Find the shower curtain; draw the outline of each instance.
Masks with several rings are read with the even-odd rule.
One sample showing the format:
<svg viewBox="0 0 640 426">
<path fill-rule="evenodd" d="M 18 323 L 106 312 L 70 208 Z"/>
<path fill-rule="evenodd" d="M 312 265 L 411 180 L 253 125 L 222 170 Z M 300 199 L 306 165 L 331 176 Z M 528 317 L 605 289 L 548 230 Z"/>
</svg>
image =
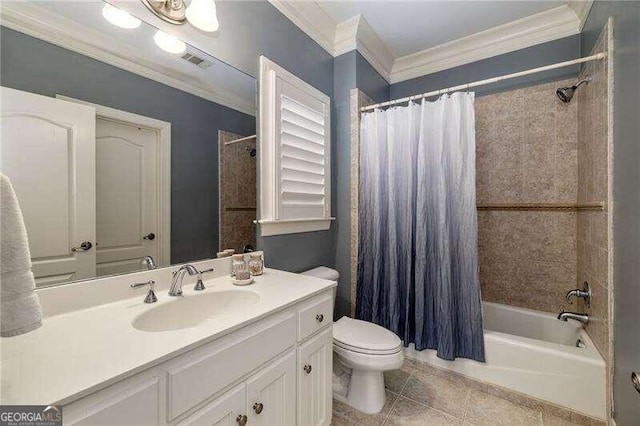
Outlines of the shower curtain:
<svg viewBox="0 0 640 426">
<path fill-rule="evenodd" d="M 361 120 L 359 230 L 356 318 L 377 323 L 399 335 L 406 346 L 413 342 L 417 350 L 435 349 L 439 357 L 450 361 L 460 356 L 484 362 L 484 345 L 477 254 L 477 233 L 475 179 L 475 126 L 473 93 L 453 93 L 437 100 L 363 114 Z"/>
</svg>

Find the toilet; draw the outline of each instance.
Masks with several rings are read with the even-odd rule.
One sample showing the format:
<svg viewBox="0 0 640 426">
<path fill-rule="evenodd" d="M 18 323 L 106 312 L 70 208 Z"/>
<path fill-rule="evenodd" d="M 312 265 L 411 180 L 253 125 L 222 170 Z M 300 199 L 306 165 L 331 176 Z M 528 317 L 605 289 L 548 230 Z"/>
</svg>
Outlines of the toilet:
<svg viewBox="0 0 640 426">
<path fill-rule="evenodd" d="M 386 401 L 383 372 L 398 369 L 403 365 L 404 359 L 402 343 L 399 337 L 391 331 L 370 322 L 354 319 L 344 316 L 333 324 L 333 346 L 334 358 L 333 397 L 367 414 L 372 414 L 380 412 Z M 338 272 L 332 269 L 324 267 L 319 267 L 302 273 L 303 274 L 334 281 L 339 278 Z"/>
</svg>

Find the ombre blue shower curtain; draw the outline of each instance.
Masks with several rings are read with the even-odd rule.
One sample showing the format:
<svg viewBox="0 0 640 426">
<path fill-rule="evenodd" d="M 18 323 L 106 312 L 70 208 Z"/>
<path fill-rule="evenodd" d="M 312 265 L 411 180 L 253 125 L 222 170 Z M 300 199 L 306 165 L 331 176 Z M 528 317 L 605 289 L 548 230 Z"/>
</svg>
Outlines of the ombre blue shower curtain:
<svg viewBox="0 0 640 426">
<path fill-rule="evenodd" d="M 484 361 L 484 344 L 477 253 L 477 227 L 475 181 L 475 125 L 473 93 L 454 93 L 434 101 L 365 113 L 361 119 L 359 233 L 356 318 L 376 323 L 397 333 L 406 346 L 413 342 L 417 350 L 436 349 L 438 357 L 449 360 L 461 357 Z"/>
</svg>

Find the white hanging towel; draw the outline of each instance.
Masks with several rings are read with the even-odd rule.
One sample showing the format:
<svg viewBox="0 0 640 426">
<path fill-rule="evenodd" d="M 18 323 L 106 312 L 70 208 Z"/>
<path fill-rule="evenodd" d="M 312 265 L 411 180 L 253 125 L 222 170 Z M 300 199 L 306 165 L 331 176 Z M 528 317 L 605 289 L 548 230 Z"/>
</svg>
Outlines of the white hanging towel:
<svg viewBox="0 0 640 426">
<path fill-rule="evenodd" d="M 35 291 L 35 282 L 31 267 L 31 258 L 26 229 L 20 207 L 14 190 L 7 176 L 0 174 L 0 238 L 1 242 L 0 251 L 0 337 L 7 337 L 16 336 L 36 329 L 42 325 L 42 311 L 38 297 Z"/>
</svg>

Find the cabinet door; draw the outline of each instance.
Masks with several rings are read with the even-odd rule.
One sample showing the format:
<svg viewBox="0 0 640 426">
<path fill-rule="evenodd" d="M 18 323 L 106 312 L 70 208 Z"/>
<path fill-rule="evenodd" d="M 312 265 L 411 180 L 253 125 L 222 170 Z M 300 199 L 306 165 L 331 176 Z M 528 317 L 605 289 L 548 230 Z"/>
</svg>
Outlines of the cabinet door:
<svg viewBox="0 0 640 426">
<path fill-rule="evenodd" d="M 247 382 L 247 408 L 250 425 L 281 426 L 295 424 L 296 412 L 296 354 L 294 349 L 281 356 L 275 361 L 267 365 Z"/>
<path fill-rule="evenodd" d="M 332 328 L 330 327 L 298 347 L 298 424 L 302 426 L 311 425 L 330 425 L 332 406 Z"/>
<path fill-rule="evenodd" d="M 237 426 L 242 423 L 242 416 L 246 416 L 246 393 L 245 384 L 242 384 L 221 396 L 183 421 L 178 425 L 229 426 Z"/>
</svg>

